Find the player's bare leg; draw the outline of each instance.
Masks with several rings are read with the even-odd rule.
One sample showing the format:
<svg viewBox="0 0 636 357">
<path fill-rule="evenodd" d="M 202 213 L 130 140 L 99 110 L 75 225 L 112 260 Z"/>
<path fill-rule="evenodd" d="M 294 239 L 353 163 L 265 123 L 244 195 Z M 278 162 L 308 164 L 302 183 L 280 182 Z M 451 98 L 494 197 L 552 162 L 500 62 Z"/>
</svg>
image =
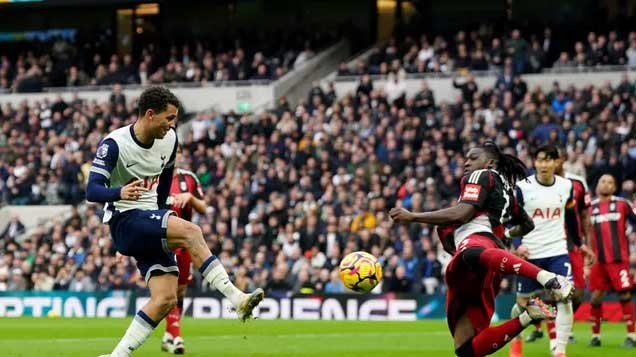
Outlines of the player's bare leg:
<svg viewBox="0 0 636 357">
<path fill-rule="evenodd" d="M 123 357 L 128 356 L 142 345 L 159 323 L 168 313 L 177 302 L 176 290 L 177 288 L 177 277 L 173 274 L 154 275 L 149 279 L 148 284 L 150 292 L 150 299 L 142 309 L 137 314 L 117 346 L 109 356 L 112 357 Z"/>
<path fill-rule="evenodd" d="M 521 331 L 534 322 L 554 318 L 553 314 L 550 307 L 537 298 L 528 303 L 525 310 L 516 317 L 498 326 L 490 327 L 475 335 L 475 332 L 467 315 L 462 316 L 458 321 L 454 332 L 456 355 L 460 357 L 479 357 L 489 355 L 500 349 L 513 338 L 518 335 Z"/>
<path fill-rule="evenodd" d="M 233 305 L 236 310 L 240 320 L 244 321 L 252 317 L 252 310 L 264 299 L 264 293 L 262 289 L 256 289 L 253 293 L 249 294 L 244 293 L 234 286 L 230 280 L 227 273 L 216 257 L 212 255 L 203 237 L 200 227 L 192 223 L 175 216 L 170 216 L 168 220 L 167 231 L 167 243 L 169 249 L 184 248 L 190 253 L 193 264 L 200 271 L 204 278 L 209 283 L 222 293 Z"/>
<path fill-rule="evenodd" d="M 630 291 L 623 291 L 618 293 L 619 301 L 621 305 L 623 313 L 623 320 L 625 321 L 627 330 L 627 336 L 624 342 L 624 347 L 629 348 L 636 348 L 636 335 L 635 331 L 634 310 L 634 305 L 632 300 Z"/>
<path fill-rule="evenodd" d="M 516 318 L 522 314 L 525 309 L 527 304 L 529 300 L 529 297 L 516 296 L 516 303 L 513 307 L 511 311 L 511 318 Z M 509 357 L 521 357 L 523 349 L 523 344 L 521 336 L 516 336 L 511 340 L 510 346 Z"/>
</svg>

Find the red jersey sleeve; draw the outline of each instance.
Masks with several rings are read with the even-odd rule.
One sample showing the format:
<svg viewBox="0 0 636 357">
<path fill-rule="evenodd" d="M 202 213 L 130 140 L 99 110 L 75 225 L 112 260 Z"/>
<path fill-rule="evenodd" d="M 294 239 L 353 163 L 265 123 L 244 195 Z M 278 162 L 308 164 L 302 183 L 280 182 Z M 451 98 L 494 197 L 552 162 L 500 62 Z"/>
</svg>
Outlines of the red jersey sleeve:
<svg viewBox="0 0 636 357">
<path fill-rule="evenodd" d="M 477 170 L 468 175 L 464 176 L 462 180 L 459 202 L 469 204 L 479 208 L 483 208 L 487 200 L 489 191 L 494 185 L 494 178 L 492 173 L 488 170 Z"/>
<path fill-rule="evenodd" d="M 578 180 L 570 180 L 572 181 L 574 197 L 576 204 L 577 211 L 581 212 L 588 209 L 591 205 L 591 201 L 589 193 L 586 189 L 584 184 Z"/>
<path fill-rule="evenodd" d="M 622 212 L 626 220 L 630 223 L 635 227 L 636 227 L 636 211 L 632 205 L 627 201 L 625 200 L 621 200 L 622 206 Z"/>
<path fill-rule="evenodd" d="M 200 182 L 196 176 L 197 175 L 191 174 L 188 176 L 192 179 L 191 189 L 190 191 L 196 198 L 201 199 L 203 198 L 203 193 L 202 188 Z"/>
</svg>

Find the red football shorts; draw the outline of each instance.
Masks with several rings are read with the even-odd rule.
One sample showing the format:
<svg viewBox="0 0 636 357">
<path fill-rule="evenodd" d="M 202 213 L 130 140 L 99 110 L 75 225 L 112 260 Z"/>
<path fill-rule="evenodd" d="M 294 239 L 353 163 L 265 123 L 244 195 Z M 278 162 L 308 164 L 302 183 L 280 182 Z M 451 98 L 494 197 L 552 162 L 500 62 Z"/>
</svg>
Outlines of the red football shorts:
<svg viewBox="0 0 636 357">
<path fill-rule="evenodd" d="M 495 298 L 499 290 L 503 276 L 497 271 L 473 270 L 465 264 L 461 256 L 462 252 L 467 248 L 476 247 L 500 249 L 495 242 L 489 237 L 477 234 L 472 234 L 459 244 L 458 251 L 451 260 L 446 271 L 446 283 L 448 287 L 447 302 L 447 318 L 450 331 L 453 336 L 456 324 L 462 316 L 467 315 L 477 334 L 489 327 L 492 316 L 495 310 Z"/>
<path fill-rule="evenodd" d="M 633 283 L 630 276 L 629 265 L 627 262 L 622 262 L 618 263 L 596 263 L 592 266 L 590 274 L 590 289 L 593 291 L 597 290 L 604 291 L 622 291 L 631 290 Z"/>
</svg>

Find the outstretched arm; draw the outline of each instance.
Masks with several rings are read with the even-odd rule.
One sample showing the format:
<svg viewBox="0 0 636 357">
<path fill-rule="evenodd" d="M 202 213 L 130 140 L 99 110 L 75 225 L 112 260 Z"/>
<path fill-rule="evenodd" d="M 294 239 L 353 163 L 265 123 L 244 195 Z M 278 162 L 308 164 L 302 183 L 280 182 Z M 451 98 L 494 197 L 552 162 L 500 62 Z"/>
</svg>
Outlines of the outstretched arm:
<svg viewBox="0 0 636 357">
<path fill-rule="evenodd" d="M 398 223 L 409 223 L 414 222 L 442 226 L 458 224 L 466 222 L 473 216 L 476 211 L 476 207 L 470 204 L 460 202 L 456 205 L 452 207 L 435 211 L 428 212 L 414 213 L 402 208 L 393 208 L 389 213 L 392 219 Z"/>
</svg>

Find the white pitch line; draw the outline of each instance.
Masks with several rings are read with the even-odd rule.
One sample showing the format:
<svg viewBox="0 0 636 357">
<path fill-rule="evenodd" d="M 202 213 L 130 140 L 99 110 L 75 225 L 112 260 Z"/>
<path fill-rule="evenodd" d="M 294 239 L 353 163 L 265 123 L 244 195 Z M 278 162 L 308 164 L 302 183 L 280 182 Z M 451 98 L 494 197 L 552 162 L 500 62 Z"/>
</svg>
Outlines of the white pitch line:
<svg viewBox="0 0 636 357">
<path fill-rule="evenodd" d="M 324 334 L 318 333 L 284 334 L 272 335 L 251 335 L 248 333 L 243 334 L 227 335 L 195 336 L 187 337 L 187 340 L 205 340 L 228 339 L 241 339 L 243 335 L 248 336 L 248 340 L 251 338 L 302 338 L 329 337 L 347 337 L 356 336 L 379 337 L 431 336 L 450 335 L 448 331 L 430 331 L 426 332 L 392 332 L 386 333 L 380 332 L 358 333 L 326 333 Z M 89 342 L 112 341 L 117 340 L 119 337 L 95 337 L 91 338 L 58 338 L 36 339 L 0 339 L 2 343 L 18 342 L 39 343 L 54 343 Z"/>
</svg>

